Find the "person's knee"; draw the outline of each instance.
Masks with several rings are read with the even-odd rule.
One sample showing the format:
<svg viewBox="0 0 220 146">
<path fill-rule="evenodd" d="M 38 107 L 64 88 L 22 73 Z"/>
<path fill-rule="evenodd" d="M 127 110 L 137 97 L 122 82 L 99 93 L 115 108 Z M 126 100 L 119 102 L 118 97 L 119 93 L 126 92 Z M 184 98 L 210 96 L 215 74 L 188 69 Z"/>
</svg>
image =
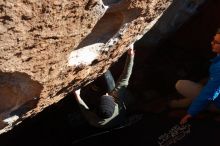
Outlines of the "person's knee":
<svg viewBox="0 0 220 146">
<path fill-rule="evenodd" d="M 181 91 L 185 86 L 187 84 L 188 80 L 178 80 L 175 85 L 175 87 L 177 91 Z"/>
<path fill-rule="evenodd" d="M 187 86 L 191 85 L 191 81 L 189 80 L 178 80 L 176 83 L 175 87 L 177 91 L 181 93 L 181 92 L 186 90 L 187 88 Z"/>
</svg>

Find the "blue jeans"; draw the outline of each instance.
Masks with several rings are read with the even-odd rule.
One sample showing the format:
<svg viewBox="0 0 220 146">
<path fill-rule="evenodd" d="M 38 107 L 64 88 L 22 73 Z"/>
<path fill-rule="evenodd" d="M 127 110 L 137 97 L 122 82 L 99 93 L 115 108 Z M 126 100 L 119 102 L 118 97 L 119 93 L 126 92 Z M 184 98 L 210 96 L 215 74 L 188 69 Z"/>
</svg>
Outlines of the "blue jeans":
<svg viewBox="0 0 220 146">
<path fill-rule="evenodd" d="M 105 74 L 104 72 L 104 77 L 107 87 L 107 92 L 110 93 L 115 87 L 115 82 L 113 77 L 110 71 L 111 70 L 107 70 Z"/>
</svg>

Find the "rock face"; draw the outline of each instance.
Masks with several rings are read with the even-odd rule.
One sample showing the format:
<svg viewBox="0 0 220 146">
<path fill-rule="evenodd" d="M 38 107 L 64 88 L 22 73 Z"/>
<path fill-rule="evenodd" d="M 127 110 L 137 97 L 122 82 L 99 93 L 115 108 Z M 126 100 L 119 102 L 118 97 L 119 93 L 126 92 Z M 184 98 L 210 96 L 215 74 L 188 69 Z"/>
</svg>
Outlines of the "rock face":
<svg viewBox="0 0 220 146">
<path fill-rule="evenodd" d="M 0 133 L 6 132 L 16 124 L 28 117 L 33 116 L 41 111 L 46 107 L 60 100 L 69 92 L 92 81 L 106 71 L 111 64 L 118 60 L 119 57 L 128 49 L 129 45 L 133 43 L 141 37 L 152 28 L 155 23 L 156 27 L 151 30 L 157 32 L 158 28 L 164 28 L 159 31 L 166 33 L 175 28 L 185 21 L 184 18 L 179 24 L 174 23 L 172 28 L 168 27 L 171 21 L 177 21 L 178 19 L 167 21 L 163 23 L 156 23 L 160 17 L 163 19 L 162 15 L 172 2 L 172 14 L 179 10 L 177 9 L 183 4 L 169 0 L 76 0 L 1 0 L 0 5 L 0 107 Z M 194 6 L 200 5 L 203 1 L 193 1 Z M 164 19 L 171 16 L 166 14 Z M 187 0 L 186 3 L 191 3 L 191 1 Z"/>
</svg>

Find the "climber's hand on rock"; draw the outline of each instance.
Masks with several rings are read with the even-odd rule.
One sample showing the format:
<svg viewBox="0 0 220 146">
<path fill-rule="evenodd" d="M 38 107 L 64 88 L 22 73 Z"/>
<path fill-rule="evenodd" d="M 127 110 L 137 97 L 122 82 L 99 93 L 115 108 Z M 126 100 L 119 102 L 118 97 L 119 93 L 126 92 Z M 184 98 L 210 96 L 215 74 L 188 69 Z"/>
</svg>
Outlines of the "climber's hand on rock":
<svg viewBox="0 0 220 146">
<path fill-rule="evenodd" d="M 74 93 L 76 96 L 80 96 L 80 93 L 81 89 L 77 89 L 79 90 L 75 90 Z"/>
<path fill-rule="evenodd" d="M 131 46 L 130 44 L 128 51 L 128 55 L 134 56 L 135 54 L 135 52 L 133 48 L 133 43 Z"/>
</svg>

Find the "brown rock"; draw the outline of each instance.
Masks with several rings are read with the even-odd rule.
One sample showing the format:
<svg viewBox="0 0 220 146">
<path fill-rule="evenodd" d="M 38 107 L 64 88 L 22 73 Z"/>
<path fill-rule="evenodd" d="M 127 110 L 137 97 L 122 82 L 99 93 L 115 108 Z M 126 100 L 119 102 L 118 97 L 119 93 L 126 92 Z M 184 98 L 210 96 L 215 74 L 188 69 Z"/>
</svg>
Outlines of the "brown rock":
<svg viewBox="0 0 220 146">
<path fill-rule="evenodd" d="M 13 127 L 13 125 L 28 117 L 33 116 L 41 111 L 46 107 L 60 100 L 69 92 L 92 81 L 99 76 L 127 50 L 129 45 L 133 43 L 149 30 L 167 8 L 170 4 L 171 0 L 122 0 L 118 2 L 118 0 L 64 0 L 60 1 L 42 0 L 8 0 L 0 2 L 0 84 L 0 127 L 3 128 L 0 133 L 5 132 Z M 20 118 L 14 117 L 10 119 L 14 114 Z M 7 118 L 8 123 L 3 122 Z"/>
</svg>

